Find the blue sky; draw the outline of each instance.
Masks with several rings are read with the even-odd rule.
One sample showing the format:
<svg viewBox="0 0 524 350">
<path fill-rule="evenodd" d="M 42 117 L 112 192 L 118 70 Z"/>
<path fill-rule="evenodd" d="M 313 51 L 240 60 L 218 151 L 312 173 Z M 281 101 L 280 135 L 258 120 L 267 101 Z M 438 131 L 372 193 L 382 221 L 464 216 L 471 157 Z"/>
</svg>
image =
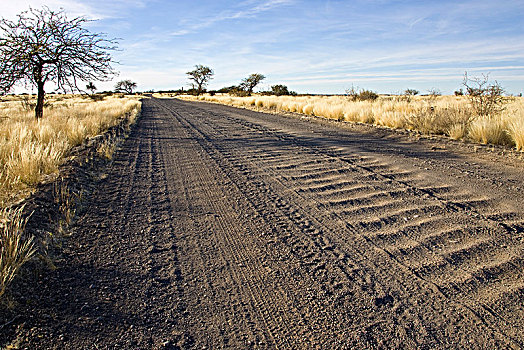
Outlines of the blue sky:
<svg viewBox="0 0 524 350">
<path fill-rule="evenodd" d="M 511 94 L 524 93 L 524 0 L 485 1 L 392 1 L 382 0 L 328 1 L 260 0 L 231 1 L 215 0 L 195 1 L 138 0 L 0 0 L 1 16 L 11 18 L 31 6 L 38 8 L 45 4 L 53 9 L 64 8 L 70 16 L 81 15 L 98 20 L 89 24 L 89 30 L 120 38 L 120 51 L 114 53 L 120 75 L 116 80 L 131 79 L 137 82 L 140 90 L 176 89 L 189 86 L 186 73 L 196 64 L 208 65 L 216 72 L 209 86 L 212 90 L 236 84 L 249 74 L 257 72 L 267 76 L 260 87 L 266 89 L 275 84 L 283 84 L 300 93 L 342 93 L 352 85 L 382 93 L 398 93 L 410 87 L 425 93 L 434 87 L 448 94 L 459 88 L 465 71 L 474 76 L 489 73 L 491 79 L 496 80 Z M 95 83 L 100 90 L 111 90 L 115 82 Z"/>
</svg>

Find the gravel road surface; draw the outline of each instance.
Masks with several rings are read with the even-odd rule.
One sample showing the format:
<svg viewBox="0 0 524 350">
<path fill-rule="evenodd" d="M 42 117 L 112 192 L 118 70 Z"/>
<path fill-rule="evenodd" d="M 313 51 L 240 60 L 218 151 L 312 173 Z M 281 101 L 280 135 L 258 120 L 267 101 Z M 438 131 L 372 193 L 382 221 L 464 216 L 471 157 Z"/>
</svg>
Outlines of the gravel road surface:
<svg viewBox="0 0 524 350">
<path fill-rule="evenodd" d="M 524 162 L 516 155 L 439 138 L 428 138 L 360 125 L 337 127 L 334 123 L 268 114 L 212 104 L 153 98 L 144 100 L 142 116 L 133 132 L 115 154 L 113 163 L 100 177 L 96 192 L 86 200 L 87 209 L 73 227 L 56 270 L 45 273 L 38 281 L 30 300 L 14 309 L 19 314 L 7 328 L 17 325 L 10 344 L 27 349 L 203 349 L 219 348 L 322 349 L 495 349 L 524 348 Z"/>
</svg>

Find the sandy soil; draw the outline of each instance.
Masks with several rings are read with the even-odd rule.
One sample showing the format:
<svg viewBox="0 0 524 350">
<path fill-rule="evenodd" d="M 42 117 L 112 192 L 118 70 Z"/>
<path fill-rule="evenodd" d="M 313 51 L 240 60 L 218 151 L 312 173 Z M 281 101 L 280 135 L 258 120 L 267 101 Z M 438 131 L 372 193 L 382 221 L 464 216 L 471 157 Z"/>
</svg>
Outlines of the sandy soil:
<svg viewBox="0 0 524 350">
<path fill-rule="evenodd" d="M 360 125 L 336 127 L 330 122 L 273 115 L 203 103 L 150 99 L 144 101 L 142 117 L 87 200 L 87 208 L 72 228 L 56 270 L 45 272 L 26 293 L 21 294 L 1 326 L 3 345 L 31 349 L 180 349 L 192 348 L 369 349 L 524 348 L 524 200 L 524 162 L 515 154 L 438 138 L 428 138 Z"/>
</svg>

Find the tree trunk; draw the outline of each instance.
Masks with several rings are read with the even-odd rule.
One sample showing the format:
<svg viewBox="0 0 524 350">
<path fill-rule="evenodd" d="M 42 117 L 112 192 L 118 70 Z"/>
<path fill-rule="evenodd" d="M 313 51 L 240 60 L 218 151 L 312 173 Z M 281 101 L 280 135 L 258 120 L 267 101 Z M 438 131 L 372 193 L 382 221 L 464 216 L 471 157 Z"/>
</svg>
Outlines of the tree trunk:
<svg viewBox="0 0 524 350">
<path fill-rule="evenodd" d="M 43 63 L 42 59 L 38 58 L 39 60 L 38 64 L 34 67 L 33 72 L 33 78 L 38 90 L 37 99 L 37 103 L 35 109 L 35 117 L 37 120 L 43 117 L 44 98 L 45 94 L 44 88 L 43 69 Z"/>
<path fill-rule="evenodd" d="M 37 120 L 43 117 L 44 97 L 45 97 L 44 84 L 43 82 L 38 82 L 37 85 L 38 89 L 37 102 L 35 109 L 35 116 Z"/>
</svg>

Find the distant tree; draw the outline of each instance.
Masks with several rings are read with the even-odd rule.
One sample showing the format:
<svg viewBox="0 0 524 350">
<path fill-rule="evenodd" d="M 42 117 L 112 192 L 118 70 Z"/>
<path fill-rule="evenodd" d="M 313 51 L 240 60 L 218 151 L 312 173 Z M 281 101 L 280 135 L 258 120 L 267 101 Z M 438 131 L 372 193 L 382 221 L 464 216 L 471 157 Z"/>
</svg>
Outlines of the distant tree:
<svg viewBox="0 0 524 350">
<path fill-rule="evenodd" d="M 454 90 L 454 95 L 457 96 L 463 96 L 464 94 L 463 89 L 461 88 L 459 89 L 455 91 Z"/>
<path fill-rule="evenodd" d="M 90 93 L 93 94 L 94 94 L 97 89 L 95 85 L 91 82 L 90 82 L 86 85 L 86 89 L 92 92 Z"/>
<path fill-rule="evenodd" d="M 213 77 L 214 73 L 212 69 L 206 66 L 200 65 L 195 65 L 195 70 L 186 73 L 189 77 L 189 79 L 193 81 L 193 87 L 196 91 L 196 94 L 199 95 L 202 93 L 204 88 L 207 84 Z"/>
<path fill-rule="evenodd" d="M 134 89 L 136 89 L 137 85 L 136 83 L 128 79 L 127 80 L 123 80 L 116 83 L 115 88 L 115 92 L 122 92 L 128 94 L 132 94 Z"/>
<path fill-rule="evenodd" d="M 30 84 L 37 88 L 37 102 L 35 108 L 35 115 L 37 119 L 42 118 L 45 95 L 44 85 L 50 81 L 55 82 L 57 89 L 64 92 L 73 91 L 82 92 L 78 85 L 81 81 L 107 80 L 116 72 L 111 68 L 112 59 L 108 51 L 116 48 L 114 39 L 110 40 L 105 39 L 103 34 L 92 33 L 83 27 L 88 20 L 83 17 L 68 19 L 63 10 L 57 12 L 45 7 L 41 9 L 30 9 L 19 14 L 16 22 L 0 18 L 0 93 L 9 93 L 17 83 Z"/>
<path fill-rule="evenodd" d="M 254 89 L 261 81 L 265 79 L 264 75 L 257 73 L 253 73 L 255 74 L 252 74 L 248 77 L 242 80 L 242 82 L 239 86 L 245 91 L 246 91 L 249 96 L 251 95 Z"/>
</svg>

